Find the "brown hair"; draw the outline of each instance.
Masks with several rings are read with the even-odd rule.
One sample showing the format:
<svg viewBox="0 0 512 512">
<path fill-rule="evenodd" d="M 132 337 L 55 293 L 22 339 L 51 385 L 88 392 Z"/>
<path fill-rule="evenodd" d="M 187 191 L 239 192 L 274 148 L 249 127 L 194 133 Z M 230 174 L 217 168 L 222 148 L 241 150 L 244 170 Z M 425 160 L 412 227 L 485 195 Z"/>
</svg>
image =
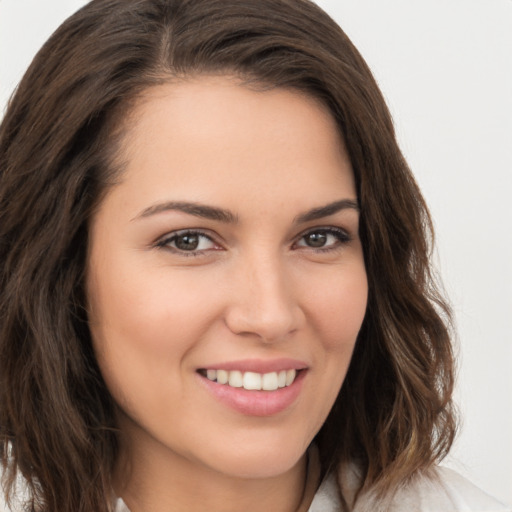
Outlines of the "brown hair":
<svg viewBox="0 0 512 512">
<path fill-rule="evenodd" d="M 331 413 L 316 437 L 324 474 L 334 469 L 339 462 L 357 459 L 363 471 L 363 488 L 388 493 L 420 470 L 426 469 L 447 452 L 454 437 L 455 425 L 451 402 L 453 383 L 453 360 L 449 334 L 449 310 L 436 288 L 429 263 L 433 231 L 427 208 L 397 145 L 390 114 L 367 65 L 339 26 L 314 4 L 306 0 L 94 0 L 68 19 L 40 50 L 12 98 L 0 129 L 0 449 L 8 492 L 19 471 L 29 485 L 29 510 L 72 512 L 108 511 L 111 506 L 111 473 L 118 453 L 114 406 L 94 358 L 87 322 L 83 289 L 88 220 L 116 173 L 113 163 L 121 126 L 132 101 L 147 87 L 176 77 L 206 73 L 230 73 L 266 86 L 299 89 L 325 102 L 336 120 L 347 147 L 355 175 L 361 211 L 360 231 L 369 283 L 368 308 L 347 377 Z"/>
</svg>

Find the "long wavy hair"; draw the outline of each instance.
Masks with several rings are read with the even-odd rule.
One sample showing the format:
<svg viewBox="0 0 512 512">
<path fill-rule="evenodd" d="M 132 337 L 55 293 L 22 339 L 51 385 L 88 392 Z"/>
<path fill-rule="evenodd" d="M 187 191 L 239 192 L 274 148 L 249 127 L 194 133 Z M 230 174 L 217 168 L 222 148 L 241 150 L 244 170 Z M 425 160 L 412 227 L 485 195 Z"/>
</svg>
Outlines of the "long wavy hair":
<svg viewBox="0 0 512 512">
<path fill-rule="evenodd" d="M 369 285 L 368 307 L 348 373 L 332 411 L 316 437 L 324 476 L 341 463 L 357 459 L 363 474 L 361 488 L 387 495 L 418 472 L 427 469 L 446 454 L 454 438 L 455 424 L 451 401 L 453 382 L 453 357 L 450 339 L 450 312 L 435 283 L 430 264 L 433 234 L 428 210 L 398 146 L 389 110 L 366 63 L 340 27 L 325 13 L 309 0 L 93 0 L 62 24 L 36 56 L 9 103 L 0 130 L 0 452 L 6 497 L 13 498 L 17 476 L 21 476 L 28 490 L 26 509 L 47 512 L 106 512 L 112 509 L 111 474 L 118 456 L 115 406 L 96 363 L 88 327 L 84 285 L 89 219 L 123 168 L 114 162 L 132 104 L 148 87 L 182 77 L 225 73 L 262 86 L 297 89 L 323 101 L 336 120 L 352 163 L 361 211 L 360 230 Z"/>
</svg>

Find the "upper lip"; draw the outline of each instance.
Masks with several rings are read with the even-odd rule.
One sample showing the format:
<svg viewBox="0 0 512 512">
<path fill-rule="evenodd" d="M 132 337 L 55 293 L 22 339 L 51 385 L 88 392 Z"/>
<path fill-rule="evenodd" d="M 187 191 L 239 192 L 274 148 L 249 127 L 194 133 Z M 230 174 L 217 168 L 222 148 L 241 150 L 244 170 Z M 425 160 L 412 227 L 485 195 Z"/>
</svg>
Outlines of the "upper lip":
<svg viewBox="0 0 512 512">
<path fill-rule="evenodd" d="M 237 370 L 243 372 L 267 373 L 293 369 L 298 370 L 305 369 L 308 367 L 307 363 L 299 360 L 288 358 L 282 358 L 278 359 L 267 360 L 259 359 L 248 359 L 210 364 L 199 369 L 205 369 L 220 370 L 233 371 Z"/>
</svg>

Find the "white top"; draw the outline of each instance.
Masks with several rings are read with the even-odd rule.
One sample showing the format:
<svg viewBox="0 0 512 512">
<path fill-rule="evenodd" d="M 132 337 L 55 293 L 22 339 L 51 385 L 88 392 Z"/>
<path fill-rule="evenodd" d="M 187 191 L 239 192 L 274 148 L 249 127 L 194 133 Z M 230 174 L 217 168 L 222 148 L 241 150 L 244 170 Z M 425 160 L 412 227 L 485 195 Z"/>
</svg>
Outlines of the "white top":
<svg viewBox="0 0 512 512">
<path fill-rule="evenodd" d="M 377 501 L 366 495 L 361 496 L 355 503 L 348 503 L 351 512 L 512 512 L 512 507 L 505 506 L 475 486 L 466 479 L 454 471 L 443 467 L 438 467 L 433 475 L 416 479 L 413 483 L 401 490 L 388 502 Z M 335 476 L 332 475 L 324 481 L 316 493 L 307 512 L 339 512 L 343 510 L 340 497 L 340 487 L 344 488 L 344 497 L 350 501 L 357 478 L 349 467 L 339 485 Z M 120 497 L 118 498 L 114 512 L 131 512 Z"/>
<path fill-rule="evenodd" d="M 453 470 L 443 467 L 437 467 L 434 474 L 428 477 L 419 477 L 408 486 L 399 490 L 389 501 L 383 502 L 364 494 L 354 502 L 349 500 L 354 496 L 350 489 L 356 480 L 349 477 L 341 479 L 339 486 L 334 476 L 326 480 L 318 490 L 308 512 L 338 512 L 342 510 L 339 495 L 339 488 L 344 488 L 344 496 L 352 512 L 512 512 L 512 508 L 501 503 L 477 487 Z"/>
</svg>

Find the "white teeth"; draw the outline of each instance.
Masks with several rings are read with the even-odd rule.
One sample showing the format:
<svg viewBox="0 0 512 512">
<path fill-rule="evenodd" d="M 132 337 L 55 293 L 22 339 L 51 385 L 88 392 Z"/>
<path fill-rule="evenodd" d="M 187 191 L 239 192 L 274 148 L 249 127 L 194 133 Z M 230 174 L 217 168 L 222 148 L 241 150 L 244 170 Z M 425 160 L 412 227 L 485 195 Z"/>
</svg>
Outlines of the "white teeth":
<svg viewBox="0 0 512 512">
<path fill-rule="evenodd" d="M 288 370 L 286 374 L 286 386 L 289 386 L 295 380 L 296 374 L 296 370 L 294 369 L 290 369 L 292 370 Z"/>
<path fill-rule="evenodd" d="M 238 388 L 243 386 L 243 377 L 242 372 L 238 371 L 233 371 L 229 372 L 229 385 L 232 387 L 236 387 Z"/>
<path fill-rule="evenodd" d="M 287 371 L 285 370 L 283 370 L 279 372 L 278 377 L 278 387 L 281 388 L 282 388 L 286 386 L 286 379 Z"/>
<path fill-rule="evenodd" d="M 278 377 L 276 372 L 271 372 L 273 373 L 267 373 L 263 375 L 262 384 L 262 389 L 266 391 L 273 391 L 277 389 L 278 389 Z"/>
<path fill-rule="evenodd" d="M 252 372 L 245 372 L 243 378 L 243 385 L 244 389 L 249 390 L 261 390 L 262 386 L 262 378 L 261 374 Z"/>
<path fill-rule="evenodd" d="M 217 370 L 217 382 L 221 384 L 227 384 L 229 380 L 229 375 L 227 371 L 223 370 Z"/>
<path fill-rule="evenodd" d="M 242 387 L 247 390 L 257 390 L 272 391 L 289 386 L 294 382 L 297 373 L 296 369 L 284 370 L 262 374 L 254 372 L 249 372 L 218 370 L 207 369 L 206 376 L 210 381 L 215 381 L 220 384 L 226 384 L 232 387 L 238 388 Z"/>
</svg>

